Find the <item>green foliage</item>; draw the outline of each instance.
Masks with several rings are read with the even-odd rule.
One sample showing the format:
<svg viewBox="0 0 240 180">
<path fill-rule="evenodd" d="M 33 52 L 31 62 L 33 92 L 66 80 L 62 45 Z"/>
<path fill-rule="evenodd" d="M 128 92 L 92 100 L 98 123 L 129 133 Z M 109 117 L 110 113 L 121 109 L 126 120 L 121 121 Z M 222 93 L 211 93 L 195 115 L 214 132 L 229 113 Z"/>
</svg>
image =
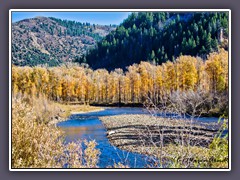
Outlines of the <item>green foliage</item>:
<svg viewBox="0 0 240 180">
<path fill-rule="evenodd" d="M 74 36 L 79 36 L 86 35 L 92 37 L 97 41 L 103 40 L 101 39 L 103 38 L 100 34 L 92 32 L 96 29 L 96 26 L 94 25 L 89 24 L 91 23 L 84 23 L 73 21 L 67 20 L 63 20 L 52 17 L 49 18 L 55 21 L 60 25 L 66 28 L 63 33 L 59 29 L 58 34 L 60 36 L 62 35 L 67 36 L 65 35 Z M 46 30 L 50 32 L 50 34 L 54 34 L 52 33 L 54 32 L 47 28 Z M 104 27 L 107 28 L 108 28 L 108 26 Z"/>
<path fill-rule="evenodd" d="M 228 152 L 229 148 L 228 133 L 224 134 L 225 131 L 228 131 L 228 120 L 226 119 L 224 119 L 224 121 L 220 129 L 218 134 L 215 137 L 209 147 L 210 149 L 210 155 L 212 160 L 211 165 L 215 166 L 219 166 L 228 165 L 228 158 L 229 154 Z"/>
<path fill-rule="evenodd" d="M 171 61 L 180 55 L 184 55 L 201 56 L 206 57 L 210 52 L 218 50 L 218 37 L 220 28 L 224 28 L 224 32 L 228 32 L 228 14 L 223 12 L 193 13 L 186 13 L 150 12 L 139 12 L 137 13 L 133 13 L 114 31 L 104 38 L 103 41 L 99 42 L 97 48 L 89 52 L 86 58 L 89 65 L 94 68 L 101 68 L 103 67 L 111 70 L 115 68 L 124 68 L 129 65 L 134 63 L 138 63 L 143 60 L 157 61 L 160 64 L 167 61 L 169 57 Z M 155 54 L 155 58 L 153 58 L 153 51 Z"/>
<path fill-rule="evenodd" d="M 227 130 L 228 130 L 227 121 L 225 118 L 224 122 L 221 127 L 218 134 L 215 136 L 208 148 L 201 147 L 195 146 L 184 146 L 171 144 L 163 148 L 164 154 L 167 154 L 166 158 L 172 163 L 167 163 L 167 167 L 172 168 L 228 168 L 229 154 L 229 147 L 228 134 L 224 135 L 223 137 L 223 132 Z"/>
</svg>

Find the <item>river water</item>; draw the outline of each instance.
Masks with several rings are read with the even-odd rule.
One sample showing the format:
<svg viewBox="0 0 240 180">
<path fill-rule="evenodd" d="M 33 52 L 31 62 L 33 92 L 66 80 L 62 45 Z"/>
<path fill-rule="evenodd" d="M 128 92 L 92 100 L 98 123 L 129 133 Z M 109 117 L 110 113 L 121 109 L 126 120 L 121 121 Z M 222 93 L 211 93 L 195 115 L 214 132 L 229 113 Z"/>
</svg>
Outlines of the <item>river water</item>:
<svg viewBox="0 0 240 180">
<path fill-rule="evenodd" d="M 96 148 L 100 150 L 101 154 L 100 155 L 98 166 L 101 168 L 105 168 L 121 162 L 122 164 L 130 166 L 132 168 L 144 168 L 149 167 L 153 164 L 154 158 L 148 156 L 121 150 L 116 147 L 111 145 L 107 138 L 106 133 L 107 132 L 101 121 L 97 118 L 101 116 L 106 116 L 126 114 L 146 114 L 150 113 L 141 108 L 129 108 L 123 107 L 125 108 L 107 108 L 103 111 L 71 115 L 67 121 L 61 122 L 56 125 L 65 131 L 66 137 L 65 139 L 66 143 L 74 141 L 82 140 L 86 139 L 87 140 L 96 140 L 97 144 Z M 216 118 L 199 118 L 198 120 L 202 122 L 216 122 L 219 120 Z"/>
</svg>

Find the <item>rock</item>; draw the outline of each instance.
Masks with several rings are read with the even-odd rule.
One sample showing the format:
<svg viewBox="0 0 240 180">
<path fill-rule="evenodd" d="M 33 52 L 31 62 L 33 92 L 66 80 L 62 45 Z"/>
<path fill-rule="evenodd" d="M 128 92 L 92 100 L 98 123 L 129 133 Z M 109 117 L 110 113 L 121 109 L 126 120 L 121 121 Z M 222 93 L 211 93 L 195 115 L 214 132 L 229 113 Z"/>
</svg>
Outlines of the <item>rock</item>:
<svg viewBox="0 0 240 180">
<path fill-rule="evenodd" d="M 111 131 L 107 132 L 108 136 L 109 135 L 116 133 L 115 131 Z"/>
</svg>

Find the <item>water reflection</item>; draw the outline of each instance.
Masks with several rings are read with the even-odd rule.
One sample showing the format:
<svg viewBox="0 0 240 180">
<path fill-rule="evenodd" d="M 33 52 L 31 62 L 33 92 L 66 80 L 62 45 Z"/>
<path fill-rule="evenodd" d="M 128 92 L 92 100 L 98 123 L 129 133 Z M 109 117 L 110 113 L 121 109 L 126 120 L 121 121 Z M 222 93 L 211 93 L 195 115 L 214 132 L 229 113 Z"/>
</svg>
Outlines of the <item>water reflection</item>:
<svg viewBox="0 0 240 180">
<path fill-rule="evenodd" d="M 62 122 L 58 123 L 58 126 L 64 131 L 66 135 L 65 139 L 66 143 L 74 141 L 82 140 L 86 139 L 87 140 L 94 140 L 98 143 L 97 147 L 101 152 L 100 159 L 98 164 L 100 168 L 105 168 L 108 166 L 112 166 L 116 163 L 120 162 L 126 165 L 130 165 L 131 168 L 143 168 L 148 166 L 152 164 L 151 157 L 150 157 L 136 153 L 133 153 L 121 150 L 111 145 L 108 140 L 106 136 L 106 129 L 98 118 L 100 116 L 107 116 L 125 114 L 148 114 L 148 112 L 141 108 L 108 108 L 103 111 L 89 113 L 79 114 L 75 114 L 70 117 L 69 120 Z M 201 119 L 201 118 L 197 120 L 202 120 L 207 122 L 211 121 L 212 122 L 217 122 L 218 118 L 207 118 Z"/>
</svg>

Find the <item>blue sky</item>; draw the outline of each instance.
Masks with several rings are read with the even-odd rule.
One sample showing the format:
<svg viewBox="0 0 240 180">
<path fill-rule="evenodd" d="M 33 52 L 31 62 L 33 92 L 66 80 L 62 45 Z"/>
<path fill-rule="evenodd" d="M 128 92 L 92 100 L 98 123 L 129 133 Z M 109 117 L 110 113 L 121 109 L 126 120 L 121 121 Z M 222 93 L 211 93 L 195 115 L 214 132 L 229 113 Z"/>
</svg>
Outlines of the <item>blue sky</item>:
<svg viewBox="0 0 240 180">
<path fill-rule="evenodd" d="M 15 22 L 21 20 L 38 16 L 52 17 L 69 20 L 72 20 L 80 22 L 88 22 L 92 24 L 108 25 L 113 24 L 119 25 L 123 20 L 127 18 L 130 13 L 131 12 L 12 12 L 12 22 Z"/>
</svg>

